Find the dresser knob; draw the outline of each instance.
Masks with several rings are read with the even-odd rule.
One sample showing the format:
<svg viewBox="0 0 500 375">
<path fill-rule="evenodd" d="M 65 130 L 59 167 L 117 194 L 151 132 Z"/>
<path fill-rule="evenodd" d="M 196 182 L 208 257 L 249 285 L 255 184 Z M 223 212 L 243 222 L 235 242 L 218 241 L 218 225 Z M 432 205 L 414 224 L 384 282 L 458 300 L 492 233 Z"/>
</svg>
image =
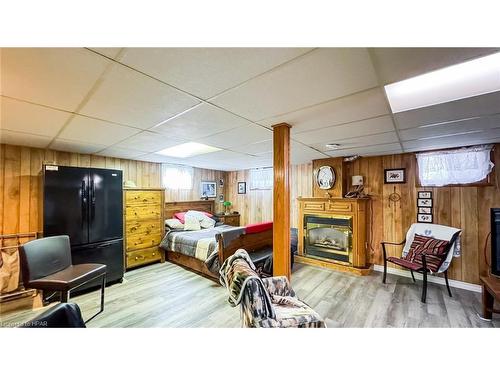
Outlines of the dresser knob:
<svg viewBox="0 0 500 375">
<path fill-rule="evenodd" d="M 155 256 L 155 253 L 153 251 L 152 255 Z"/>
<path fill-rule="evenodd" d="M 138 260 L 138 257 L 136 255 L 135 260 Z"/>
</svg>

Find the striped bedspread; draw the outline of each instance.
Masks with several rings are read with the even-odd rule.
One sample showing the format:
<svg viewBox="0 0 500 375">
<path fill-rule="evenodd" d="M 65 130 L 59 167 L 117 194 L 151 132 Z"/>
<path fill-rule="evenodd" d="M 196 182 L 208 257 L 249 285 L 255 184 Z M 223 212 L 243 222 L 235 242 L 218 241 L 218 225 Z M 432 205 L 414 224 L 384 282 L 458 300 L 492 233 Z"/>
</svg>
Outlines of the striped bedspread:
<svg viewBox="0 0 500 375">
<path fill-rule="evenodd" d="M 221 225 L 216 227 L 208 229 L 204 229 L 196 231 L 172 230 L 168 231 L 162 241 L 160 247 L 165 250 L 181 253 L 185 255 L 190 256 L 205 262 L 210 271 L 217 273 L 220 267 L 218 259 L 218 248 L 215 236 L 219 233 L 230 232 L 232 236 L 236 236 L 244 232 L 244 228 L 225 225 Z"/>
</svg>

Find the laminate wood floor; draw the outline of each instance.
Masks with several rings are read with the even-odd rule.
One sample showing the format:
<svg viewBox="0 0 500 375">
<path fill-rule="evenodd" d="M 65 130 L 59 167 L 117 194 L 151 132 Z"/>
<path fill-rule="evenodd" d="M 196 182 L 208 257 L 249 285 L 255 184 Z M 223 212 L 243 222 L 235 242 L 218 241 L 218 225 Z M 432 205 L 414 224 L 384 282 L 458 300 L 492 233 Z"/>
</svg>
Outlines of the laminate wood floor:
<svg viewBox="0 0 500 375">
<path fill-rule="evenodd" d="M 298 296 L 324 317 L 328 327 L 500 327 L 500 316 L 496 315 L 493 322 L 482 321 L 476 315 L 481 309 L 481 294 L 453 288 L 453 297 L 449 297 L 444 286 L 429 284 L 427 305 L 420 302 L 421 283 L 414 284 L 410 279 L 394 275 L 388 275 L 388 285 L 381 284 L 381 273 L 375 272 L 371 276 L 359 277 L 306 265 L 295 264 L 292 276 L 292 284 Z M 89 323 L 88 327 L 240 327 L 239 309 L 230 307 L 227 301 L 226 290 L 212 281 L 176 265 L 167 262 L 137 269 L 126 273 L 124 283 L 112 285 L 106 289 L 106 300 L 105 311 Z M 81 306 L 85 319 L 98 310 L 100 291 L 71 298 Z M 4 316 L 0 325 L 10 325 L 25 321 L 40 313 L 40 311 L 30 311 Z"/>
</svg>

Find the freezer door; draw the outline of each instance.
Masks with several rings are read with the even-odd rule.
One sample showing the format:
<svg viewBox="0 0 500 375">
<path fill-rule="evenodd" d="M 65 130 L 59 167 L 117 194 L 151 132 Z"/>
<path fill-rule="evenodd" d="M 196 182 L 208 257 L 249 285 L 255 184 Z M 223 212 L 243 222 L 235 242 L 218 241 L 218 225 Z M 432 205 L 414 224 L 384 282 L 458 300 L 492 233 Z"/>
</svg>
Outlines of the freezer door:
<svg viewBox="0 0 500 375">
<path fill-rule="evenodd" d="M 73 264 L 91 263 L 104 264 L 107 266 L 106 279 L 108 283 L 119 281 L 124 276 L 124 264 L 123 239 L 104 242 L 86 245 L 72 248 L 72 258 Z M 76 290 L 81 291 L 100 285 L 100 280 L 96 280 Z"/>
<path fill-rule="evenodd" d="M 90 169 L 89 202 L 89 242 L 91 243 L 115 239 L 123 237 L 123 202 L 122 179 L 122 171 L 118 170 L 100 169 Z"/>
<path fill-rule="evenodd" d="M 85 168 L 67 167 L 49 165 L 45 165 L 43 173 L 44 186 L 43 217 L 44 236 L 68 235 L 70 238 L 71 245 L 76 245 L 88 243 L 88 200 L 89 170 Z"/>
</svg>

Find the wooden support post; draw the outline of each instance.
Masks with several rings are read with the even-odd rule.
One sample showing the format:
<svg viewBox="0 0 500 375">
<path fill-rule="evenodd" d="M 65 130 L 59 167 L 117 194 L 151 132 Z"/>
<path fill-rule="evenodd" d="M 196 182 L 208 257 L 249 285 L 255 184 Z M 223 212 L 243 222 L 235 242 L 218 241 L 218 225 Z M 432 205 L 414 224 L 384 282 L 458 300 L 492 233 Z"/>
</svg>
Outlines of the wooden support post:
<svg viewBox="0 0 500 375">
<path fill-rule="evenodd" d="M 273 210 L 273 276 L 286 276 L 290 281 L 291 271 L 290 230 L 290 125 L 284 123 L 273 125 L 273 159 L 274 179 Z"/>
</svg>

